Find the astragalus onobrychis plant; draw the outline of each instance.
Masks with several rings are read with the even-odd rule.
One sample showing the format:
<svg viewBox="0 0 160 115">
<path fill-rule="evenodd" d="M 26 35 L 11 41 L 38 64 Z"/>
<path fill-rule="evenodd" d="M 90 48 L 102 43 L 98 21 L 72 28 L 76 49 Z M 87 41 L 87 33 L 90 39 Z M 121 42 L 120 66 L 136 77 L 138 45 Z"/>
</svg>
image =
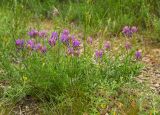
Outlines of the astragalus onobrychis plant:
<svg viewBox="0 0 160 115">
<path fill-rule="evenodd" d="M 28 37 L 24 39 L 20 38 L 16 40 L 14 45 L 15 49 L 13 52 L 15 53 L 15 57 L 13 57 L 15 61 L 10 63 L 10 69 L 14 68 L 13 71 L 17 71 L 12 74 L 8 74 L 12 77 L 12 87 L 19 85 L 22 89 L 20 94 L 15 96 L 15 98 L 21 97 L 21 93 L 23 93 L 22 97 L 26 95 L 30 95 L 36 97 L 41 100 L 46 100 L 57 103 L 58 97 L 62 95 L 69 95 L 74 98 L 78 93 L 83 92 L 91 93 L 102 83 L 109 84 L 112 88 L 112 82 L 119 84 L 122 82 L 126 82 L 138 73 L 141 66 L 140 60 L 142 56 L 141 51 L 137 50 L 136 46 L 132 46 L 131 40 L 136 38 L 131 38 L 132 34 L 133 34 L 138 30 L 134 27 L 130 30 L 128 26 L 123 29 L 123 34 L 126 36 L 125 41 L 122 45 L 116 46 L 118 48 L 114 48 L 115 43 L 111 41 L 106 41 L 99 47 L 95 45 L 97 41 L 89 37 L 85 40 L 80 39 L 77 34 L 75 35 L 65 28 L 61 33 L 54 31 L 49 36 L 49 32 L 44 30 L 40 31 L 33 29 L 28 32 Z M 8 89 L 9 93 L 12 88 Z"/>
</svg>

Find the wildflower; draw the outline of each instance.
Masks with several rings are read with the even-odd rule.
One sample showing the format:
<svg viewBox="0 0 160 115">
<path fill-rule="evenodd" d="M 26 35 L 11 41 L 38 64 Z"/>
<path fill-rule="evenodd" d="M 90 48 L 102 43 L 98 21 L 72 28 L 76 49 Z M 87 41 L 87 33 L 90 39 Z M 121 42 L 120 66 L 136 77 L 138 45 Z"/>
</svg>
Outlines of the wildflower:
<svg viewBox="0 0 160 115">
<path fill-rule="evenodd" d="M 64 31 L 63 29 L 63 34 L 68 35 L 69 35 L 69 30 L 65 29 Z"/>
<path fill-rule="evenodd" d="M 34 49 L 35 43 L 34 41 L 30 39 L 30 40 L 27 41 L 27 48 L 32 49 Z"/>
<path fill-rule="evenodd" d="M 68 47 L 68 53 L 69 55 L 73 55 L 74 54 L 74 50 L 71 46 L 69 49 Z"/>
<path fill-rule="evenodd" d="M 42 46 L 41 51 L 42 53 L 46 53 L 47 51 L 47 50 L 46 46 Z"/>
<path fill-rule="evenodd" d="M 56 42 L 56 39 L 52 38 L 50 38 L 48 42 L 50 43 L 48 44 L 52 47 L 55 46 Z"/>
<path fill-rule="evenodd" d="M 95 57 L 98 58 L 102 58 L 103 54 L 103 50 L 97 50 L 95 53 Z"/>
<path fill-rule="evenodd" d="M 79 47 L 80 45 L 80 41 L 76 39 L 75 38 L 72 42 L 73 47 L 76 48 L 74 47 Z"/>
<path fill-rule="evenodd" d="M 126 36 L 131 37 L 132 36 L 132 32 L 130 27 L 129 26 L 125 26 L 122 31 L 122 33 Z"/>
<path fill-rule="evenodd" d="M 63 30 L 62 34 L 61 35 L 61 40 L 63 43 L 67 43 L 68 45 L 69 39 L 69 31 L 67 30 Z"/>
<path fill-rule="evenodd" d="M 24 40 L 20 39 L 17 39 L 15 42 L 16 46 L 20 48 L 22 48 L 24 45 Z"/>
<path fill-rule="evenodd" d="M 42 44 L 38 43 L 35 45 L 35 50 L 40 51 L 41 51 L 42 47 L 43 47 Z"/>
<path fill-rule="evenodd" d="M 47 36 L 47 31 L 43 30 L 39 32 L 38 33 L 39 37 L 44 38 L 48 37 Z"/>
<path fill-rule="evenodd" d="M 93 42 L 93 41 L 92 37 L 88 37 L 87 39 L 87 43 L 90 44 L 94 43 Z"/>
<path fill-rule="evenodd" d="M 130 31 L 130 27 L 129 26 L 125 26 L 122 31 L 122 33 L 128 33 L 126 32 Z"/>
<path fill-rule="evenodd" d="M 61 37 L 61 41 L 64 43 L 68 43 L 69 41 L 69 36 L 65 34 L 62 34 Z"/>
<path fill-rule="evenodd" d="M 132 33 L 136 33 L 138 30 L 138 28 L 134 26 L 131 28 Z"/>
<path fill-rule="evenodd" d="M 130 42 L 126 42 L 125 45 L 126 50 L 132 49 L 131 48 L 131 43 Z"/>
<path fill-rule="evenodd" d="M 106 49 L 110 49 L 111 48 L 111 44 L 110 41 L 106 41 L 104 45 L 104 46 L 105 51 Z"/>
<path fill-rule="evenodd" d="M 58 38 L 58 33 L 56 32 L 52 32 L 51 39 L 53 39 L 57 40 Z"/>
<path fill-rule="evenodd" d="M 136 51 L 135 54 L 136 59 L 141 59 L 142 57 L 142 55 L 140 51 Z"/>
<path fill-rule="evenodd" d="M 32 29 L 29 33 L 28 31 L 28 35 L 31 37 L 35 37 L 40 33 L 36 30 Z"/>
</svg>

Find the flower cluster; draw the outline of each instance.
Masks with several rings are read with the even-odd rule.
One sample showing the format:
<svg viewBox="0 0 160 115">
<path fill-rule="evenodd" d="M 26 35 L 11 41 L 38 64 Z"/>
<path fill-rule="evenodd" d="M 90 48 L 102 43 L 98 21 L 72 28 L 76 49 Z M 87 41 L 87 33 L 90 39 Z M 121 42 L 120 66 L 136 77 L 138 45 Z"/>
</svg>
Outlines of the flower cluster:
<svg viewBox="0 0 160 115">
<path fill-rule="evenodd" d="M 47 38 L 47 31 L 43 30 L 42 31 L 38 31 L 34 29 L 32 29 L 32 30 L 28 32 L 28 36 L 29 35 L 31 39 L 30 39 L 26 41 L 23 39 L 17 39 L 15 44 L 17 48 L 22 49 L 24 47 L 30 50 L 38 51 L 39 52 L 46 53 L 47 51 L 47 44 L 43 41 L 40 39 L 37 38 Z M 69 30 L 67 30 L 65 29 L 60 35 L 60 41 L 66 46 L 67 52 L 70 55 L 79 55 L 80 53 L 80 47 L 81 43 L 80 40 L 78 40 L 75 36 L 70 34 Z M 48 42 L 49 46 L 53 47 L 55 46 L 57 41 L 59 37 L 58 33 L 56 32 L 52 32 L 51 36 L 48 40 Z"/>
<path fill-rule="evenodd" d="M 123 34 L 128 37 L 132 37 L 132 35 L 138 31 L 138 28 L 134 26 L 130 27 L 129 26 L 125 26 L 122 31 Z"/>
<path fill-rule="evenodd" d="M 46 53 L 47 51 L 47 47 L 43 44 L 39 41 L 41 40 L 36 39 L 37 37 L 42 38 L 46 38 L 47 36 L 47 31 L 43 30 L 42 31 L 38 31 L 34 29 L 32 29 L 32 30 L 28 32 L 28 36 L 29 35 L 31 39 L 27 40 L 21 39 L 17 39 L 16 42 L 16 47 L 20 49 L 25 48 L 31 51 L 35 51 L 43 53 Z"/>
<path fill-rule="evenodd" d="M 30 39 L 27 41 L 26 41 L 23 39 L 18 39 L 17 38 L 16 43 L 17 48 L 21 49 L 25 47 L 26 48 L 30 50 L 39 51 L 43 53 L 45 53 L 47 50 L 46 46 L 45 46 L 40 43 L 36 43 L 34 40 Z"/>
<path fill-rule="evenodd" d="M 32 38 L 38 37 L 42 38 L 46 38 L 47 36 L 47 31 L 45 30 L 38 31 L 34 29 L 32 29 L 32 30 L 28 32 L 28 35 Z"/>
<path fill-rule="evenodd" d="M 38 37 L 41 38 L 47 38 L 47 33 L 47 31 L 43 30 L 43 31 L 31 30 L 29 33 L 29 35 L 31 38 L 27 40 L 21 39 L 17 39 L 15 42 L 16 47 L 19 49 L 25 48 L 31 51 L 35 51 L 43 53 L 46 53 L 48 48 L 47 47 L 47 46 L 54 47 L 56 45 L 57 41 L 60 41 L 65 47 L 68 55 L 75 56 L 79 56 L 80 54 L 80 50 L 81 42 L 78 38 L 77 40 L 77 36 L 70 34 L 69 30 L 65 29 L 60 35 L 56 32 L 52 32 L 51 37 L 48 39 L 47 39 L 48 43 L 48 44 L 43 40 L 45 39 L 38 39 Z M 94 56 L 96 59 L 101 58 L 103 57 L 106 51 L 111 51 L 111 42 L 109 41 L 105 41 L 102 49 L 96 50 L 94 54 Z M 137 28 L 135 27 L 129 28 L 127 25 L 123 30 L 123 32 L 127 35 L 130 33 L 127 31 L 132 31 L 131 33 L 137 32 Z M 126 42 L 124 45 L 124 48 L 128 51 L 130 50 L 132 45 L 131 44 L 130 42 Z M 135 54 L 135 58 L 137 59 L 141 59 L 142 57 L 142 55 L 140 51 L 136 51 Z M 86 42 L 90 45 L 93 43 L 93 39 L 90 37 L 88 37 Z"/>
<path fill-rule="evenodd" d="M 80 52 L 80 47 L 81 43 L 80 40 L 78 40 L 75 36 L 70 34 L 69 30 L 65 30 L 67 29 L 63 30 L 63 33 L 62 31 L 60 39 L 63 44 L 67 47 L 67 52 L 68 54 L 74 56 L 72 55 L 76 55 L 79 56 Z"/>
</svg>

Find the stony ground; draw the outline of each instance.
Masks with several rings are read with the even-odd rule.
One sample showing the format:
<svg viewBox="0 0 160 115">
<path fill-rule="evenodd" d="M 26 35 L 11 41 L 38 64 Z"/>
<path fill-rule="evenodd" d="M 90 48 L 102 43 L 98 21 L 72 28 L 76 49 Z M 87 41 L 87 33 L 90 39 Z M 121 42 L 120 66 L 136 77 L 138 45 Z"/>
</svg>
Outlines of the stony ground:
<svg viewBox="0 0 160 115">
<path fill-rule="evenodd" d="M 138 82 L 146 84 L 146 86 L 150 87 L 154 92 L 160 95 L 160 44 L 156 45 L 152 44 L 153 45 L 149 46 L 146 47 L 148 51 L 147 51 L 142 60 L 145 64 L 145 68 L 143 69 L 141 73 L 136 79 Z"/>
</svg>

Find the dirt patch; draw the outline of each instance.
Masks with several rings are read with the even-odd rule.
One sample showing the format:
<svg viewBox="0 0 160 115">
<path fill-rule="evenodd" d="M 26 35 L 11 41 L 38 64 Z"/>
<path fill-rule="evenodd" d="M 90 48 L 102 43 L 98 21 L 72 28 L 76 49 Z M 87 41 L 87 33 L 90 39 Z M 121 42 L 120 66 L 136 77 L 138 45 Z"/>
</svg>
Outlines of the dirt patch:
<svg viewBox="0 0 160 115">
<path fill-rule="evenodd" d="M 20 102 L 18 102 L 12 112 L 13 113 L 16 115 L 40 115 L 39 102 L 38 100 L 33 97 L 28 95 L 29 96 L 24 97 Z"/>
<path fill-rule="evenodd" d="M 148 50 L 146 54 L 143 58 L 142 60 L 145 64 L 145 68 L 143 69 L 141 73 L 136 79 L 138 82 L 143 83 L 144 83 L 149 87 L 155 92 L 160 95 L 160 48 L 158 47 L 147 47 Z"/>
</svg>

